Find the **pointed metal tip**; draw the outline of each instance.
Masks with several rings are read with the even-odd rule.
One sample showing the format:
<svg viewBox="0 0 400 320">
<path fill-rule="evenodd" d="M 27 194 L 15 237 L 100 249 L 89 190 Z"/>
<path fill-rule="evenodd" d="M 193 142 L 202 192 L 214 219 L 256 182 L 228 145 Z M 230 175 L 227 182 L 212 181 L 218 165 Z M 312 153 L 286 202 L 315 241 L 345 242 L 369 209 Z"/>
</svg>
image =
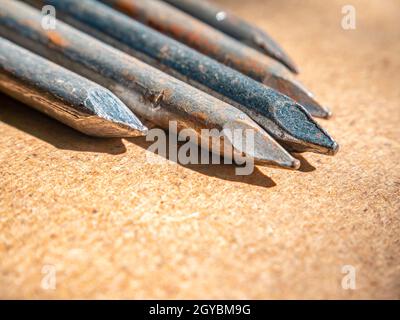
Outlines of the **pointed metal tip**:
<svg viewBox="0 0 400 320">
<path fill-rule="evenodd" d="M 301 163 L 298 159 L 294 159 L 293 157 L 293 159 L 286 161 L 281 161 L 278 166 L 273 164 L 268 164 L 271 166 L 282 168 L 282 169 L 297 170 L 301 167 Z M 263 163 L 261 162 L 260 162 L 261 164 Z"/>
<path fill-rule="evenodd" d="M 308 97 L 299 95 L 297 102 L 301 105 L 313 116 L 319 118 L 325 119 L 329 119 L 332 115 L 332 111 L 327 107 L 320 104 L 311 96 Z"/>
<path fill-rule="evenodd" d="M 298 159 L 294 159 L 291 163 L 289 167 L 290 168 L 296 170 L 300 169 L 301 165 L 301 163 Z"/>
<path fill-rule="evenodd" d="M 275 54 L 271 54 L 271 57 L 275 59 L 281 63 L 289 70 L 293 73 L 295 74 L 299 74 L 299 72 L 300 72 L 298 67 L 288 55 L 282 51 L 278 52 L 275 52 Z"/>
<path fill-rule="evenodd" d="M 332 112 L 328 107 L 324 106 L 322 106 L 318 104 L 319 108 L 314 110 L 315 111 L 310 112 L 307 107 L 304 108 L 308 111 L 309 111 L 312 116 L 323 119 L 330 119 L 332 116 Z"/>
<path fill-rule="evenodd" d="M 322 106 L 322 107 L 325 111 L 326 112 L 319 117 L 325 119 L 329 119 L 331 118 L 333 114 L 330 108 L 326 106 Z"/>
<path fill-rule="evenodd" d="M 116 125 L 120 127 L 121 137 L 127 137 L 125 138 L 134 137 L 143 136 L 147 135 L 149 129 L 142 125 L 143 126 L 132 126 L 132 124 L 125 123 L 119 122 L 115 122 Z M 122 133 L 126 132 L 125 133 L 125 134 Z"/>
<path fill-rule="evenodd" d="M 309 151 L 329 155 L 333 155 L 337 153 L 338 149 L 338 145 L 334 140 L 312 117 L 302 106 L 288 99 L 286 103 L 280 105 L 274 112 L 276 124 L 284 130 L 286 136 L 279 140 L 290 150 L 302 152 Z"/>
<path fill-rule="evenodd" d="M 334 141 L 333 142 L 332 146 L 331 148 L 327 154 L 328 155 L 332 155 L 330 156 L 336 155 L 340 148 L 338 143 Z"/>
<path fill-rule="evenodd" d="M 235 151 L 244 156 L 254 159 L 254 162 L 258 164 L 288 169 L 296 170 L 300 168 L 300 161 L 291 156 L 285 149 L 266 132 L 249 118 L 246 116 L 241 119 L 238 119 L 225 125 L 223 132 L 225 137 L 229 140 Z"/>
<path fill-rule="evenodd" d="M 305 108 L 312 116 L 320 118 L 328 119 L 333 113 L 327 108 L 318 103 L 314 98 L 314 94 L 286 72 L 282 71 L 285 69 L 277 69 L 277 71 L 275 67 L 276 72 L 272 76 L 264 79 L 263 83 L 271 87 L 288 96 Z"/>
<path fill-rule="evenodd" d="M 102 89 L 89 90 L 87 98 L 85 102 L 85 106 L 90 109 L 97 117 L 106 121 L 108 125 L 108 128 L 104 128 L 104 135 L 112 136 L 129 137 L 142 136 L 147 134 L 148 130 L 136 116 L 120 99 L 107 89 L 101 88 Z"/>
</svg>

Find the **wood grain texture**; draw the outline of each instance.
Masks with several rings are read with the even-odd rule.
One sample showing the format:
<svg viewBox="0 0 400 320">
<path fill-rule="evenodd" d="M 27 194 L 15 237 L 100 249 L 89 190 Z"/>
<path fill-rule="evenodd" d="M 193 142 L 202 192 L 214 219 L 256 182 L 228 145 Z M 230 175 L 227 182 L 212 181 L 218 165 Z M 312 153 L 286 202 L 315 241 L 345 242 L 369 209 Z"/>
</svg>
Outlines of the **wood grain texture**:
<svg viewBox="0 0 400 320">
<path fill-rule="evenodd" d="M 319 120 L 339 142 L 342 148 L 335 157 L 304 153 L 302 171 L 296 172 L 258 167 L 252 176 L 237 177 L 232 166 L 183 166 L 172 163 L 152 164 L 146 162 L 147 144 L 143 138 L 126 140 L 89 138 L 4 96 L 0 100 L 0 298 L 400 298 L 400 204 L 399 200 L 400 172 L 399 157 L 400 83 L 399 0 L 351 1 L 357 11 L 357 30 L 346 31 L 341 28 L 341 8 L 345 1 L 290 0 L 280 1 L 227 1 L 218 1 L 264 28 L 280 42 L 301 68 L 300 79 L 318 95 L 318 99 L 332 108 L 335 117 L 328 121 Z M 342 265 L 353 265 L 357 271 L 357 290 L 342 290 Z M 43 265 L 55 265 L 57 272 L 56 290 L 44 290 L 41 285 Z"/>
</svg>

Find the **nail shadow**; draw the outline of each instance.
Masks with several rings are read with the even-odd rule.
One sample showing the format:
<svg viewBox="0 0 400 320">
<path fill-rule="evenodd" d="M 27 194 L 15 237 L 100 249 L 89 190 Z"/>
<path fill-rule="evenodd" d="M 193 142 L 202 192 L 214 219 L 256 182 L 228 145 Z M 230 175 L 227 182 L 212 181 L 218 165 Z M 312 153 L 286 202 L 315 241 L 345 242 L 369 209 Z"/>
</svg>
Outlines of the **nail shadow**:
<svg viewBox="0 0 400 320">
<path fill-rule="evenodd" d="M 228 181 L 237 182 L 268 188 L 275 187 L 276 183 L 269 177 L 264 174 L 255 166 L 253 172 L 249 175 L 237 175 L 235 169 L 239 166 L 232 164 L 191 164 L 185 165 L 170 159 L 167 155 L 166 157 L 162 156 L 167 159 L 175 162 L 179 165 L 207 176 L 213 177 L 221 179 Z M 134 138 L 130 138 L 126 140 L 146 150 L 153 144 L 153 142 L 147 141 L 145 137 L 138 137 Z M 167 151 L 168 149 L 168 143 L 167 145 Z M 221 158 L 221 163 L 223 160 Z"/>
<path fill-rule="evenodd" d="M 0 111 L 0 121 L 5 123 L 38 138 L 60 149 L 77 151 L 101 153 L 106 153 L 116 155 L 126 152 L 125 146 L 120 138 L 101 138 L 91 137 L 77 131 L 51 118 L 40 112 L 35 110 L 4 94 L 0 93 L 0 100 L 1 104 Z"/>
<path fill-rule="evenodd" d="M 52 145 L 59 149 L 84 152 L 105 153 L 116 155 L 121 154 L 126 152 L 126 148 L 121 139 L 117 138 L 101 138 L 91 137 L 77 131 L 39 112 L 0 92 L 0 121 L 5 123 L 27 133 Z M 276 186 L 276 183 L 272 179 L 265 175 L 255 166 L 252 174 L 241 176 L 236 174 L 235 170 L 238 166 L 231 164 L 219 164 L 197 165 L 194 164 L 184 165 L 177 163 L 181 166 L 205 175 L 229 181 L 238 182 L 268 188 Z M 126 140 L 146 150 L 154 142 L 147 142 L 144 136 L 135 138 L 130 138 Z"/>
<path fill-rule="evenodd" d="M 316 170 L 316 167 L 315 167 L 308 162 L 302 155 L 294 153 L 294 154 L 291 155 L 300 161 L 300 167 L 298 170 L 305 173 L 310 172 L 312 172 Z"/>
</svg>

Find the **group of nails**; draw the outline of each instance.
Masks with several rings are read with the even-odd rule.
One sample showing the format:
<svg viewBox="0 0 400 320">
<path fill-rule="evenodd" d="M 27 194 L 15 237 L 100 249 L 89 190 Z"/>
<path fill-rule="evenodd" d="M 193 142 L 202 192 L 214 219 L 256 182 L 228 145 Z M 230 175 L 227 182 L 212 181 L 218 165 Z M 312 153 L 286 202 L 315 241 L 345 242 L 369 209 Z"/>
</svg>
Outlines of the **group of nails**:
<svg viewBox="0 0 400 320">
<path fill-rule="evenodd" d="M 328 118 L 331 112 L 314 100 L 313 95 L 294 78 L 297 68 L 289 57 L 266 33 L 236 16 L 205 1 L 187 0 L 0 0 L 0 91 L 88 135 L 103 137 L 127 137 L 147 135 L 147 122 L 166 130 L 170 121 L 176 121 L 178 130 L 189 129 L 200 136 L 201 129 L 253 130 L 255 143 L 251 150 L 240 143 L 243 137 L 227 135 L 222 138 L 231 144 L 235 152 L 254 159 L 255 163 L 298 170 L 300 162 L 289 153 L 312 152 L 333 155 L 338 151 L 338 144 L 312 117 Z M 43 10 L 47 6 L 55 9 L 57 19 L 54 28 L 45 28 Z"/>
</svg>

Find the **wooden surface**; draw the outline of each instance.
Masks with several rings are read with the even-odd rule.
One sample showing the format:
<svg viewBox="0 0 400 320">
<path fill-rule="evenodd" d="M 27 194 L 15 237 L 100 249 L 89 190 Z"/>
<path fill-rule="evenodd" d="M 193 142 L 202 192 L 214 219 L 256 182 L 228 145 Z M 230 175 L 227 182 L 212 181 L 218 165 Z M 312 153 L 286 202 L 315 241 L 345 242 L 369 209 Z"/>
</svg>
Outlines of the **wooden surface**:
<svg viewBox="0 0 400 320">
<path fill-rule="evenodd" d="M 120 140 L 102 140 L 87 137 L 1 95 L 0 105 L 0 298 L 400 298 L 399 144 L 400 96 L 400 0 L 351 1 L 357 11 L 357 30 L 341 29 L 341 7 L 349 1 L 288 0 L 284 1 L 222 1 L 226 6 L 269 31 L 286 48 L 301 68 L 301 80 L 317 94 L 318 100 L 333 108 L 334 116 L 330 121 L 320 121 L 339 142 L 342 148 L 335 158 L 304 153 L 302 171 L 296 172 L 259 167 L 250 177 L 235 177 L 233 166 L 183 166 L 175 164 L 150 164 L 146 162 L 147 143 L 142 139 Z M 356 271 L 356 290 L 344 290 L 341 285 L 343 265 L 352 265 Z M 45 286 L 47 265 L 53 266 L 56 273 L 56 288 L 52 290 Z"/>
</svg>

